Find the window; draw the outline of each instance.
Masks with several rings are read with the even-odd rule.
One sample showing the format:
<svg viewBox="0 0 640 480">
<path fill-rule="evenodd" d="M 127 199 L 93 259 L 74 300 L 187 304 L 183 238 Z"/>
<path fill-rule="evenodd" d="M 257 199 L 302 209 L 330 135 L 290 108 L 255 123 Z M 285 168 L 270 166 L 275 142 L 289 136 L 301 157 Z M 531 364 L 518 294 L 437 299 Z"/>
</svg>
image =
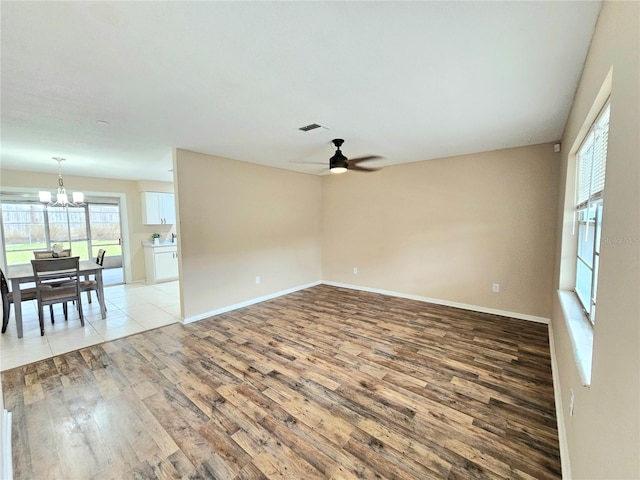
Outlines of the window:
<svg viewBox="0 0 640 480">
<path fill-rule="evenodd" d="M 49 207 L 35 201 L 18 201 L 2 200 L 2 221 L 0 227 L 3 236 L 5 260 L 6 266 L 28 264 L 33 257 L 33 252 L 39 250 L 50 250 L 53 244 L 59 244 L 64 248 L 71 248 L 73 256 L 79 256 L 82 261 L 97 257 L 98 249 L 105 249 L 112 265 L 117 256 L 121 264 L 122 249 L 120 234 L 120 207 L 116 204 L 106 204 L 90 203 L 77 207 Z"/>
<path fill-rule="evenodd" d="M 7 265 L 26 263 L 33 258 L 33 251 L 46 249 L 48 242 L 48 233 L 45 225 L 45 208 L 42 204 L 30 203 L 8 203 L 2 202 L 2 216 L 6 261 Z"/>
<path fill-rule="evenodd" d="M 577 153 L 576 217 L 577 223 L 577 251 L 575 292 L 585 312 L 591 323 L 595 323 L 596 304 L 602 219 L 603 215 L 603 203 L 609 124 L 609 104 L 607 103 L 590 129 Z"/>
</svg>

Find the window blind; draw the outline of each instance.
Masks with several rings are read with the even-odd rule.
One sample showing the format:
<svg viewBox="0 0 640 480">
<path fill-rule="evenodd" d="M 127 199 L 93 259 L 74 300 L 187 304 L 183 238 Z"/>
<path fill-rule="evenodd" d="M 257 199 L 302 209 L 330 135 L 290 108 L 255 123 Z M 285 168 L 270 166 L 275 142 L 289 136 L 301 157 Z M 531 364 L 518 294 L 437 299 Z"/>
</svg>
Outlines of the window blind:
<svg viewBox="0 0 640 480">
<path fill-rule="evenodd" d="M 578 161 L 578 175 L 577 196 L 576 203 L 578 208 L 585 206 L 590 202 L 602 196 L 605 184 L 605 179 L 609 123 L 609 105 L 607 105 L 594 124 L 577 153 Z"/>
</svg>

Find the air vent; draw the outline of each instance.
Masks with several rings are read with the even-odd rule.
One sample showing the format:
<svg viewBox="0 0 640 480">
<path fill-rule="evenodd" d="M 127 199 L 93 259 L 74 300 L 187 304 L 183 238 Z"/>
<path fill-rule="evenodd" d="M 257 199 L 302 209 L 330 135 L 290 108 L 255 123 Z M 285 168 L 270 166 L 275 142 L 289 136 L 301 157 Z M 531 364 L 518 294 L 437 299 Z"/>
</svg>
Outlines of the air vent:
<svg viewBox="0 0 640 480">
<path fill-rule="evenodd" d="M 307 125 L 299 128 L 299 130 L 306 132 L 319 128 L 321 128 L 321 125 L 313 123 L 314 124 Z"/>
<path fill-rule="evenodd" d="M 311 124 L 307 125 L 299 128 L 299 130 L 304 132 L 311 133 L 317 133 L 321 131 L 325 131 L 329 129 L 321 125 L 314 123 Z"/>
</svg>

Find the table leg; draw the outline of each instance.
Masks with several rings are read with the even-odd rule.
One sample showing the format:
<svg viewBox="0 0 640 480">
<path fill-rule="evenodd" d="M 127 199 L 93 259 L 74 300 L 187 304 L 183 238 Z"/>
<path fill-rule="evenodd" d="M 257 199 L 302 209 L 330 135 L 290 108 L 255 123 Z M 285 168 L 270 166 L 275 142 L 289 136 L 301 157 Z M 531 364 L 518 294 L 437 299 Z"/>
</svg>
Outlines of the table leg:
<svg viewBox="0 0 640 480">
<path fill-rule="evenodd" d="M 22 314 L 21 301 L 21 296 L 20 283 L 19 279 L 11 279 L 12 288 L 14 305 L 15 318 L 18 338 L 22 338 L 23 336 Z"/>
<path fill-rule="evenodd" d="M 103 279 L 102 272 L 101 268 L 96 271 L 95 278 L 96 278 L 99 295 L 100 303 L 101 318 L 106 320 L 106 300 L 104 294 Z"/>
</svg>

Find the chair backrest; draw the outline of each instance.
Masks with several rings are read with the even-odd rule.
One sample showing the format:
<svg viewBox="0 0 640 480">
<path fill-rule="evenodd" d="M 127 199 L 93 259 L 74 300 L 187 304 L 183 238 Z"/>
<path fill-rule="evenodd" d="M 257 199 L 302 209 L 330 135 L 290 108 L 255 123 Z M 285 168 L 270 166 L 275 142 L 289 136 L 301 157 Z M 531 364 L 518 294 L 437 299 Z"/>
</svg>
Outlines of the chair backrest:
<svg viewBox="0 0 640 480">
<path fill-rule="evenodd" d="M 0 290 L 3 309 L 3 317 L 2 332 L 6 331 L 6 327 L 8 323 L 9 312 L 10 304 L 8 290 L 8 285 L 4 274 L 0 268 Z"/>
<path fill-rule="evenodd" d="M 101 266 L 103 265 L 104 258 L 106 251 L 103 249 L 99 249 L 98 254 L 96 258 L 96 263 Z"/>
<path fill-rule="evenodd" d="M 8 299 L 8 291 L 9 293 L 8 284 L 6 278 L 2 270 L 0 268 L 0 291 L 2 298 L 3 308 L 7 310 L 9 302 Z"/>
<path fill-rule="evenodd" d="M 71 255 L 71 249 L 64 249 L 59 254 L 58 252 L 57 257 L 54 257 L 54 253 L 52 250 L 46 251 L 34 251 L 34 258 L 37 259 L 46 259 L 65 257 L 70 257 Z"/>
<path fill-rule="evenodd" d="M 67 257 L 65 258 L 57 258 L 33 260 L 31 262 L 36 282 L 36 287 L 41 286 L 43 282 L 59 279 L 78 279 L 79 261 L 79 257 Z"/>
</svg>

